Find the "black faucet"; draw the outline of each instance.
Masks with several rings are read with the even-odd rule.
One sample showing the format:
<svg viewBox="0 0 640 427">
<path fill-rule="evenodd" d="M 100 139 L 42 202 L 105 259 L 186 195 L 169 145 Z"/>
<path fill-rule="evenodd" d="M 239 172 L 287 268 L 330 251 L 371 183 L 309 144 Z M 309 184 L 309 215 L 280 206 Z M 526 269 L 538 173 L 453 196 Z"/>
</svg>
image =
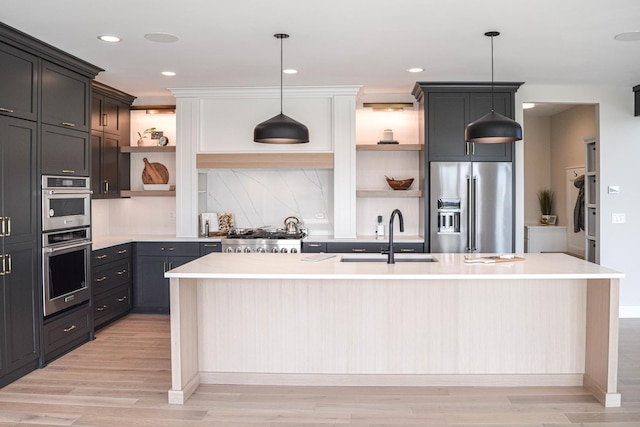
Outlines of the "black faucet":
<svg viewBox="0 0 640 427">
<path fill-rule="evenodd" d="M 389 222 L 389 245 L 387 253 L 388 255 L 387 264 L 395 264 L 394 249 L 393 237 L 394 227 L 394 217 L 397 215 L 399 219 L 399 228 L 400 232 L 404 232 L 404 226 L 403 215 L 399 209 L 395 209 L 391 214 Z"/>
</svg>

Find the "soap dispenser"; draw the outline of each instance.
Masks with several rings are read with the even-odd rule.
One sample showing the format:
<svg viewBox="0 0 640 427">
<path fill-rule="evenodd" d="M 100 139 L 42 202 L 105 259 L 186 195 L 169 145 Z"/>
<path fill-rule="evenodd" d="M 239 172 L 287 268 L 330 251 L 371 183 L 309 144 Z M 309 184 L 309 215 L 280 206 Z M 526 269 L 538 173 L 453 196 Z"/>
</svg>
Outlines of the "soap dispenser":
<svg viewBox="0 0 640 427">
<path fill-rule="evenodd" d="M 384 227 L 382 215 L 378 215 L 377 217 L 377 221 L 376 236 L 379 238 L 383 238 L 385 233 L 385 227 Z"/>
</svg>

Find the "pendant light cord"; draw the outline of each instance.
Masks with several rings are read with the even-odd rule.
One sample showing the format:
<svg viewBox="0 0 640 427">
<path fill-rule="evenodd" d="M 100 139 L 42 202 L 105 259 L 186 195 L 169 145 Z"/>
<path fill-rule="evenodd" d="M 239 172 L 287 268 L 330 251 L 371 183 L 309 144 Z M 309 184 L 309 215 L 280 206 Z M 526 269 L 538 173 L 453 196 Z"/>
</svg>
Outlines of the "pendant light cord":
<svg viewBox="0 0 640 427">
<path fill-rule="evenodd" d="M 494 111 L 494 47 L 493 43 L 494 39 L 494 35 L 491 35 L 491 79 L 492 85 L 491 83 L 492 103 L 492 109 L 490 110 Z"/>
<path fill-rule="evenodd" d="M 280 38 L 281 46 L 280 69 L 280 81 L 281 79 L 280 86 L 280 97 L 281 115 L 283 112 L 283 37 Z"/>
</svg>

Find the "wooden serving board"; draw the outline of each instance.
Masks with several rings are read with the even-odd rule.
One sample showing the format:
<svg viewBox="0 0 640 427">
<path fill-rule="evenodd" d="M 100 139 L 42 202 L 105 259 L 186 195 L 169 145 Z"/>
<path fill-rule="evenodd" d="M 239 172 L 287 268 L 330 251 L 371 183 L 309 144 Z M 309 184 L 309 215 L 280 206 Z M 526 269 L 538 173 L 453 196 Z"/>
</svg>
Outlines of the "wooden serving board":
<svg viewBox="0 0 640 427">
<path fill-rule="evenodd" d="M 167 169 L 163 164 L 159 163 L 150 163 L 146 157 L 143 160 L 145 164 L 142 174 L 142 178 L 143 184 L 167 184 L 169 180 L 169 173 Z"/>
</svg>

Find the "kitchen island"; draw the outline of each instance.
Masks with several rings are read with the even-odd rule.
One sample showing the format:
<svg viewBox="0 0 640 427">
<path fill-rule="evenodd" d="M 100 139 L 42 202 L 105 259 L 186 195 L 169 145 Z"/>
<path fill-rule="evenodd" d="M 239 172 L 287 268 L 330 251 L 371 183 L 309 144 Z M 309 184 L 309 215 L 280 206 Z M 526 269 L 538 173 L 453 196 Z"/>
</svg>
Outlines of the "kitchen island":
<svg viewBox="0 0 640 427">
<path fill-rule="evenodd" d="M 432 254 L 438 262 L 404 262 L 398 258 L 430 256 L 426 254 L 396 255 L 396 265 L 383 262 L 340 262 L 355 255 L 327 254 L 234 254 L 220 253 L 207 255 L 165 274 L 171 279 L 172 388 L 169 392 L 169 403 L 184 403 L 200 384 L 365 385 L 426 386 L 583 386 L 607 406 L 620 406 L 620 395 L 617 390 L 619 281 L 621 273 L 563 254 L 524 254 L 521 260 L 487 263 L 466 263 L 464 254 Z"/>
</svg>

